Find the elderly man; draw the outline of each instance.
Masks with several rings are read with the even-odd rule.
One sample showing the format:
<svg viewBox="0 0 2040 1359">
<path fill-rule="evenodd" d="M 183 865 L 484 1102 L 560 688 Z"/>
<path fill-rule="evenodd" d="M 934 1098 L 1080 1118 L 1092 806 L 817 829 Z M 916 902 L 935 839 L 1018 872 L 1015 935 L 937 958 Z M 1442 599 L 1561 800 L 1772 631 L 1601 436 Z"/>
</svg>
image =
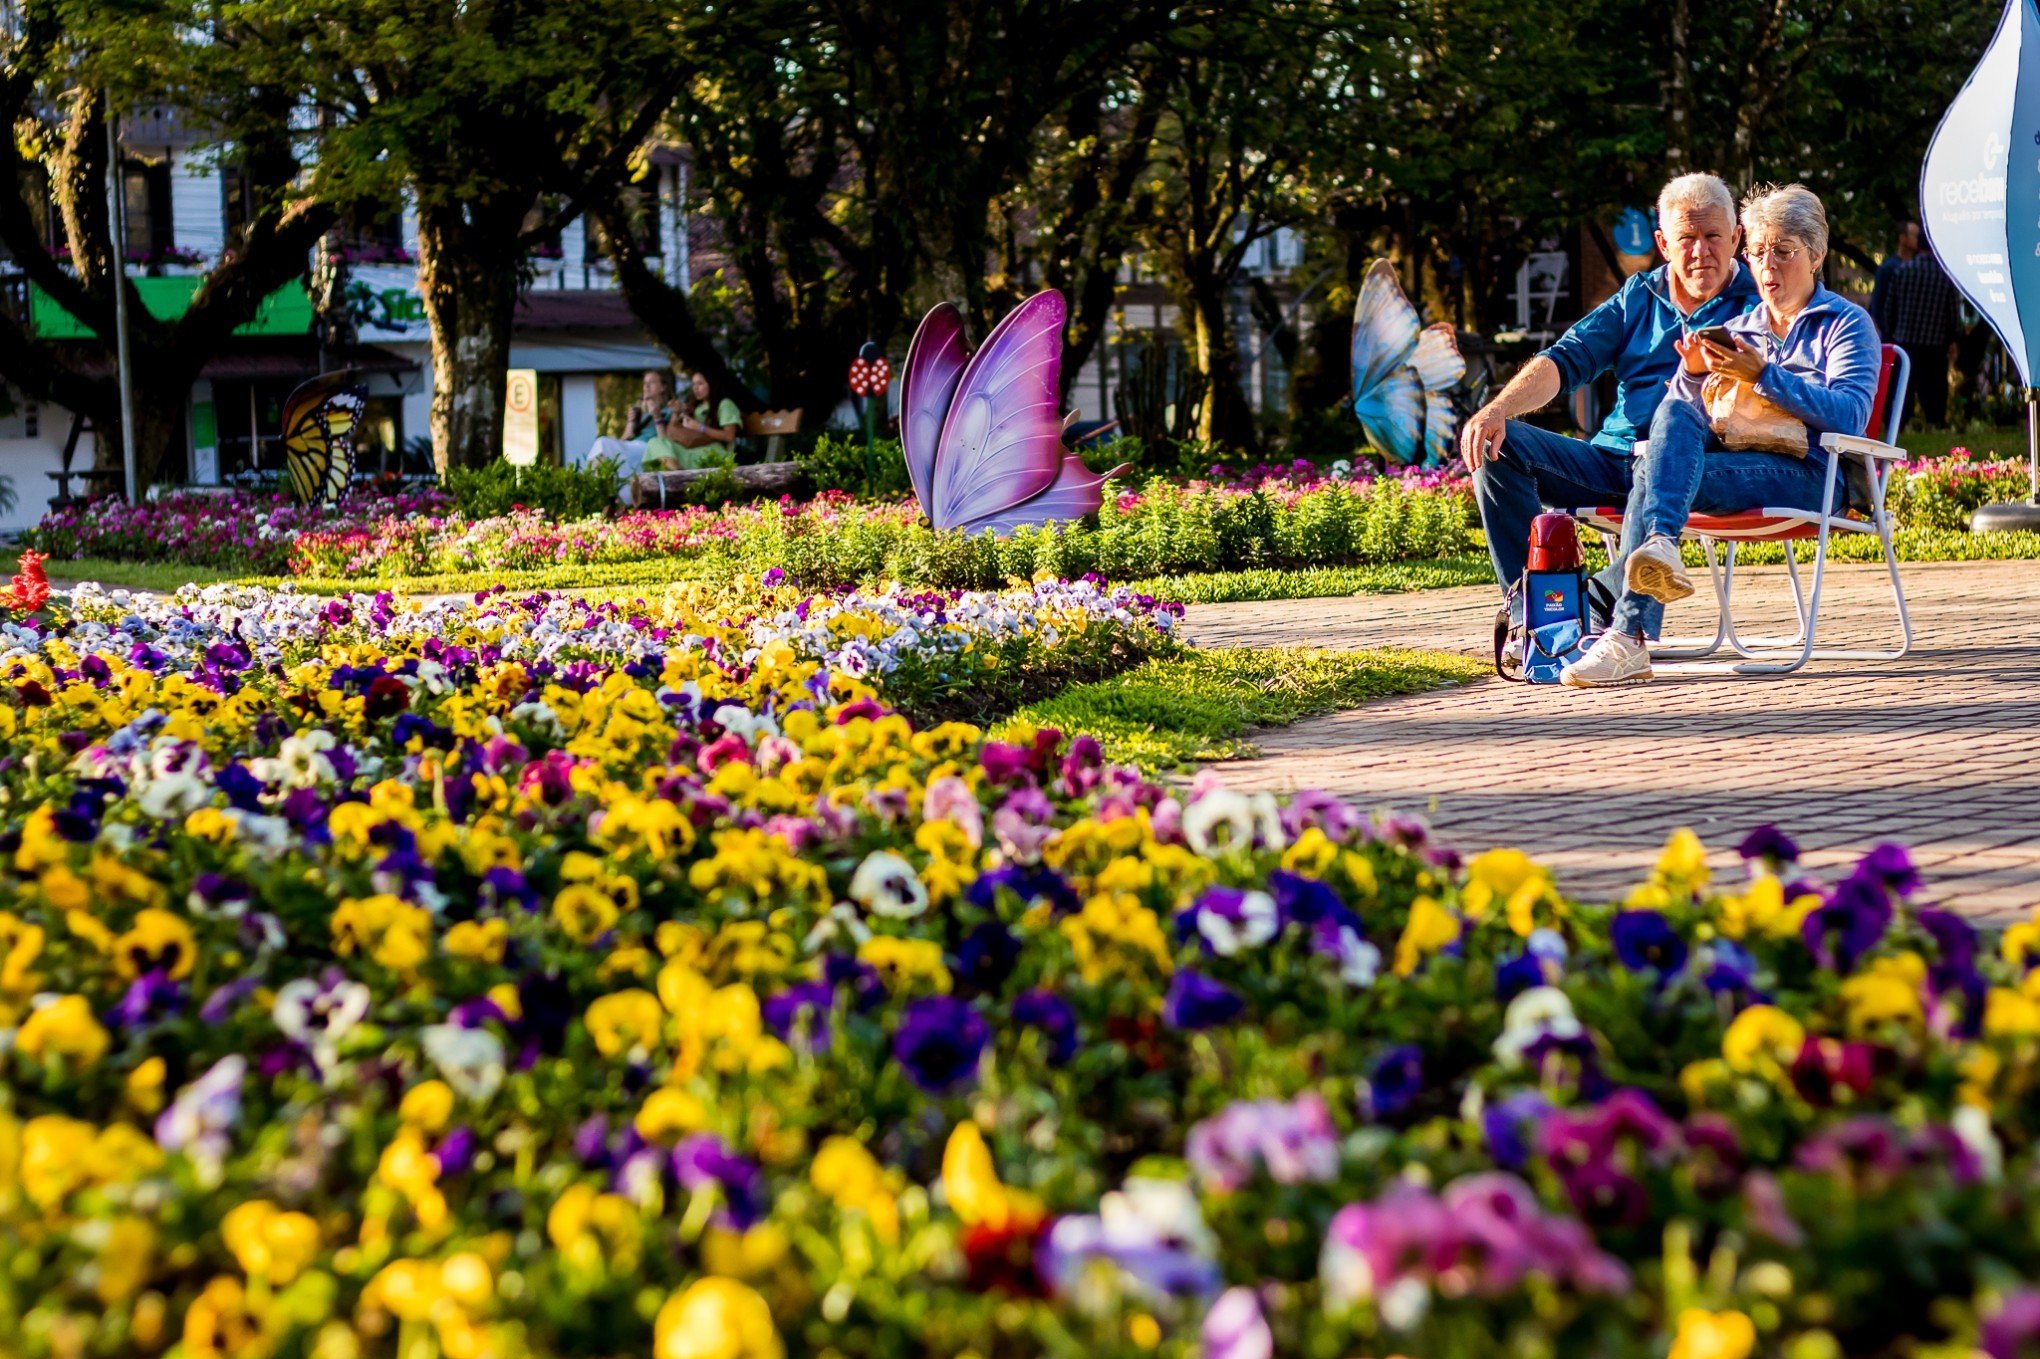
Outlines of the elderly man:
<svg viewBox="0 0 2040 1359">
<path fill-rule="evenodd" d="M 1701 328 L 1724 323 L 1754 307 L 1758 297 L 1749 272 L 1735 259 L 1740 238 L 1734 198 L 1719 177 L 1691 173 L 1667 183 L 1659 197 L 1656 244 L 1667 264 L 1629 278 L 1615 294 L 1573 325 L 1557 342 L 1531 359 L 1493 400 L 1467 420 L 1461 432 L 1461 453 L 1473 474 L 1475 493 L 1496 575 L 1505 590 L 1519 580 L 1526 566 L 1529 524 L 1543 505 L 1565 508 L 1625 504 L 1633 482 L 1632 446 L 1646 436 L 1667 383 L 1682 362 L 1673 342 Z M 1613 407 L 1591 440 L 1575 439 L 1525 423 L 1519 418 L 1612 369 L 1619 385 Z M 1624 588 L 1620 561 L 1598 578 L 1612 600 Z"/>
</svg>

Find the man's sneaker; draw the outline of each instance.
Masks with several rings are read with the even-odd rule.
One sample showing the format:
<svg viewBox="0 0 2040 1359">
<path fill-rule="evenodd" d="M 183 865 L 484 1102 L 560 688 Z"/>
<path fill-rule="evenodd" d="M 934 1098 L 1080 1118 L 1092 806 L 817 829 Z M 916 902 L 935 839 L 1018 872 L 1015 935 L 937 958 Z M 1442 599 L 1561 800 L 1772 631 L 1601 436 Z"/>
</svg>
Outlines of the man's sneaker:
<svg viewBox="0 0 2040 1359">
<path fill-rule="evenodd" d="M 1654 678 L 1648 646 L 1622 632 L 1612 630 L 1604 633 L 1583 655 L 1563 668 L 1560 675 L 1560 684 L 1580 688 L 1611 687 L 1645 682 Z"/>
<path fill-rule="evenodd" d="M 1666 535 L 1658 534 L 1650 537 L 1626 557 L 1624 569 L 1624 584 L 1628 590 L 1648 596 L 1663 603 L 1669 603 L 1689 597 L 1694 593 L 1694 586 L 1681 560 L 1677 543 Z"/>
</svg>

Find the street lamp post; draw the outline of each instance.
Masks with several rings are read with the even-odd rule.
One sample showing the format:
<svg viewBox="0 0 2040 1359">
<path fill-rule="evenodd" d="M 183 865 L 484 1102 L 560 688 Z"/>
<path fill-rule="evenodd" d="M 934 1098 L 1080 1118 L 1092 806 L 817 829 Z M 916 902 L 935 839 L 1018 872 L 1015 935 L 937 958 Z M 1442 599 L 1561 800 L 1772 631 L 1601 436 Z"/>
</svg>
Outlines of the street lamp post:
<svg viewBox="0 0 2040 1359">
<path fill-rule="evenodd" d="M 110 232 L 112 237 L 112 264 L 116 319 L 116 361 L 126 498 L 130 504 L 138 503 L 138 465 L 133 435 L 134 427 L 130 362 L 129 327 L 125 266 L 126 248 L 124 177 L 121 172 L 117 124 L 118 119 L 109 98 L 106 120 L 107 138 L 107 188 Z"/>
<path fill-rule="evenodd" d="M 889 389 L 891 374 L 889 363 L 878 343 L 868 340 L 861 347 L 849 370 L 848 385 L 860 408 L 865 437 L 867 460 L 866 495 L 875 494 L 875 463 L 874 398 L 882 398 Z"/>
</svg>

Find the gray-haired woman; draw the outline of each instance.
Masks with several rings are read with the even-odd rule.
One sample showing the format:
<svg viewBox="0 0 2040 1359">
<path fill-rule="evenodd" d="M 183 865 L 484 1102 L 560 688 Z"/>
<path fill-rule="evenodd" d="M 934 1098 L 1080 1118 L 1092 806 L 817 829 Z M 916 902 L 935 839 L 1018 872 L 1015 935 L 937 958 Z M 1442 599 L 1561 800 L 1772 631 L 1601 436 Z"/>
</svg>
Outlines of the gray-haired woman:
<svg viewBox="0 0 2040 1359">
<path fill-rule="evenodd" d="M 1693 594 L 1693 585 L 1679 558 L 1678 539 L 1691 513 L 1730 514 L 1768 506 L 1820 510 L 1827 485 L 1829 454 L 1818 445 L 1821 433 L 1862 434 L 1868 421 L 1881 363 L 1879 338 L 1866 311 L 1822 286 L 1819 271 L 1829 244 L 1826 217 L 1818 197 L 1802 185 L 1761 186 L 1744 198 L 1742 220 L 1761 305 L 1727 323 L 1728 344 L 1692 334 L 1675 344 L 1685 361 L 1656 412 L 1625 510 L 1622 539 L 1625 588 L 1599 641 L 1561 673 L 1562 682 L 1577 688 L 1642 682 L 1653 677 L 1646 639 L 1659 634 L 1664 604 Z M 1710 373 L 1725 373 L 1754 386 L 1756 393 L 1807 426 L 1806 455 L 1723 449 L 1701 401 L 1702 381 Z"/>
</svg>

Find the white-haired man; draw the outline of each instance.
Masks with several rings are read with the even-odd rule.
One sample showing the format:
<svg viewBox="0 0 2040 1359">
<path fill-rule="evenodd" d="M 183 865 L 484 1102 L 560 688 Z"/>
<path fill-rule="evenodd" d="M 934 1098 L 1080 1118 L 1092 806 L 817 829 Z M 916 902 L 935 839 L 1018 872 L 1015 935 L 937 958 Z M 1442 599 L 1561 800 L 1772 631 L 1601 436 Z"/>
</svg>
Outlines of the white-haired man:
<svg viewBox="0 0 2040 1359">
<path fill-rule="evenodd" d="M 1462 455 L 1473 474 L 1475 494 L 1496 574 L 1505 591 L 1520 578 L 1526 566 L 1529 524 L 1542 507 L 1622 505 L 1632 487 L 1632 446 L 1646 436 L 1667 384 L 1683 361 L 1673 343 L 1704 327 L 1722 324 L 1757 305 L 1757 293 L 1749 271 L 1735 259 L 1740 239 L 1735 200 L 1725 183 L 1711 174 L 1688 174 L 1668 182 L 1659 198 L 1656 243 L 1667 264 L 1630 277 L 1614 295 L 1576 322 L 1559 340 L 1530 360 L 1493 400 L 1467 420 L 1460 434 Z M 1591 440 L 1573 439 L 1520 420 L 1557 396 L 1612 370 L 1617 378 L 1617 399 Z M 1612 600 L 1624 588 L 1620 561 L 1599 577 Z"/>
</svg>

